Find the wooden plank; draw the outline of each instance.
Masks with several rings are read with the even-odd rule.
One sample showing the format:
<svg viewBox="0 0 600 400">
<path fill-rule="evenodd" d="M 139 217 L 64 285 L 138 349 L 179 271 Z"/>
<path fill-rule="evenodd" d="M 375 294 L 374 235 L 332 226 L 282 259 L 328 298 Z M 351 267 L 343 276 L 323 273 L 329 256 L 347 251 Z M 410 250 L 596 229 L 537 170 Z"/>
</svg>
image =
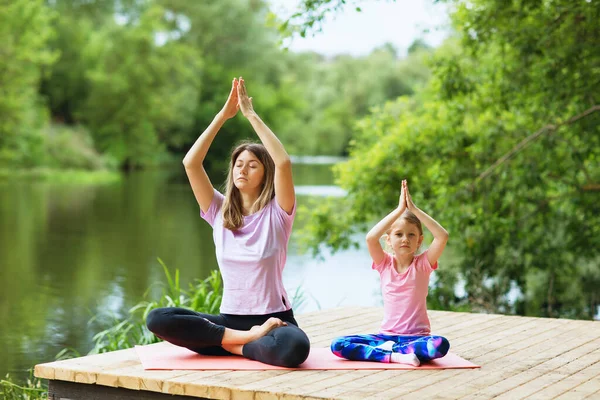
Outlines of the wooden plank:
<svg viewBox="0 0 600 400">
<path fill-rule="evenodd" d="M 167 394 L 180 395 L 190 395 L 186 390 L 186 384 L 193 382 L 200 382 L 205 379 L 233 372 L 228 370 L 212 370 L 192 371 L 190 370 L 185 374 L 169 377 L 164 380 L 162 387 L 162 392 Z"/>
<path fill-rule="evenodd" d="M 322 389 L 315 392 L 309 392 L 308 395 L 316 395 L 327 398 L 337 398 L 344 393 L 351 393 L 357 390 L 369 387 L 372 388 L 378 388 L 380 383 L 393 378 L 397 379 L 398 376 L 397 371 L 385 370 L 372 370 L 371 373 L 361 377 L 356 378 L 342 385 L 332 386 L 326 389 Z"/>
<path fill-rule="evenodd" d="M 599 389 L 600 391 L 600 361 L 596 361 L 596 362 L 585 367 L 578 371 L 573 372 L 569 375 L 562 379 L 558 379 L 559 377 L 552 373 L 548 380 L 551 382 L 546 387 L 530 396 L 529 399 L 536 400 L 540 400 L 557 397 L 592 379 L 597 379 Z M 581 357 L 578 361 L 585 363 L 589 363 L 591 359 L 598 359 L 598 353 L 595 354 L 591 354 Z M 569 364 L 567 370 L 572 371 L 573 365 Z M 545 378 L 546 374 L 542 377 Z"/>
<path fill-rule="evenodd" d="M 346 321 L 356 317 L 356 316 L 360 316 L 373 314 L 374 310 L 366 307 L 347 307 L 349 308 L 337 309 L 321 312 L 320 313 L 309 317 L 299 316 L 296 318 L 299 324 L 302 329 L 308 329 L 325 325 L 328 325 L 334 322 Z"/>
<path fill-rule="evenodd" d="M 188 382 L 185 389 L 187 395 L 199 395 L 206 393 L 206 397 L 214 397 L 217 393 L 221 395 L 216 397 L 223 398 L 234 398 L 238 399 L 252 397 L 252 392 L 245 389 L 240 389 L 243 385 L 258 381 L 264 381 L 276 377 L 287 375 L 292 371 L 273 370 L 268 371 L 234 371 L 225 375 L 218 375 L 200 380 Z M 190 391 L 190 384 L 195 387 L 195 391 Z M 239 374 L 242 372 L 250 372 L 250 374 Z M 283 379 L 289 379 L 289 376 L 285 378 Z"/>
<path fill-rule="evenodd" d="M 57 372 L 61 378 L 56 378 L 63 380 L 71 380 L 84 383 L 91 383 L 95 382 L 93 372 L 106 368 L 110 368 L 113 364 L 117 364 L 139 359 L 132 349 L 126 349 L 113 352 L 80 357 L 72 359 L 44 363 L 36 365 L 34 369 L 34 376 L 43 379 L 54 379 Z M 64 379 L 68 372 L 72 367 L 74 375 L 69 379 Z M 85 372 L 90 372 L 90 376 L 85 376 Z"/>
<path fill-rule="evenodd" d="M 363 371 L 351 370 L 324 370 L 305 379 L 297 381 L 289 380 L 270 387 L 260 389 L 261 392 L 268 391 L 290 395 L 306 396 L 310 392 L 314 392 L 311 397 L 321 397 L 318 391 L 337 385 L 342 385 L 366 374 L 372 373 L 372 371 L 362 370 Z"/>
<path fill-rule="evenodd" d="M 554 399 L 557 400 L 569 400 L 592 399 L 596 400 L 600 398 L 600 393 L 599 384 L 598 380 L 594 379 L 587 381 Z"/>
<path fill-rule="evenodd" d="M 308 371 L 291 371 L 285 375 L 275 376 L 239 385 L 239 388 L 248 391 L 260 391 L 265 392 L 272 391 L 273 388 L 281 389 L 282 385 L 292 382 L 301 385 L 305 385 L 325 378 L 322 373 L 328 371 L 310 370 Z"/>
<path fill-rule="evenodd" d="M 364 399 L 371 398 L 374 396 L 379 399 L 379 395 L 387 390 L 391 389 L 404 382 L 411 381 L 418 381 L 428 376 L 431 372 L 431 370 L 387 370 L 379 376 L 378 375 L 379 381 L 374 384 L 360 387 L 351 387 L 345 391 L 337 395 L 336 398 L 349 399 Z"/>
</svg>

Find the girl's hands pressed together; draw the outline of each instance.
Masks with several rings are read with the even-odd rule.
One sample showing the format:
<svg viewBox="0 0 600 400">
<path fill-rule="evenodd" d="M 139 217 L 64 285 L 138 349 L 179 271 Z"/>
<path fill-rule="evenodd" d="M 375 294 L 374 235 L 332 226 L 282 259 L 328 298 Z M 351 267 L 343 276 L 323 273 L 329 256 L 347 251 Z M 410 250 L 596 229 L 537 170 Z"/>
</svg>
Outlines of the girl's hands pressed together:
<svg viewBox="0 0 600 400">
<path fill-rule="evenodd" d="M 414 213 L 417 208 L 413 201 L 408 189 L 408 185 L 406 180 L 403 180 L 403 189 L 402 189 L 405 194 L 405 198 L 406 206 L 410 211 Z"/>
<path fill-rule="evenodd" d="M 399 200 L 398 210 L 402 213 L 406 210 L 407 206 L 406 192 L 405 187 L 406 180 L 403 180 L 401 184 L 401 191 L 400 195 Z"/>
<path fill-rule="evenodd" d="M 230 93 L 226 102 L 221 112 L 221 113 L 225 119 L 229 119 L 234 117 L 237 113 L 239 109 L 238 95 L 238 91 L 239 83 L 235 77 L 232 83 L 232 87 Z"/>
<path fill-rule="evenodd" d="M 247 118 L 254 114 L 252 102 L 252 98 L 248 96 L 244 81 L 242 77 L 240 77 L 238 87 L 237 85 L 238 101 L 239 109 L 241 109 L 243 115 Z"/>
</svg>

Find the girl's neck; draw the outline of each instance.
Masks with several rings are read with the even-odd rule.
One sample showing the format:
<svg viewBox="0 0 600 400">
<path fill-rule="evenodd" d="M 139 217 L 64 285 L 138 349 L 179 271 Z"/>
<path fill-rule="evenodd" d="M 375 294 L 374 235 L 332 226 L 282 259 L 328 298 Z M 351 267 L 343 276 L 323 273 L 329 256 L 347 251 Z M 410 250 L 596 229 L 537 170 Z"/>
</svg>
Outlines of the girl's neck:
<svg viewBox="0 0 600 400">
<path fill-rule="evenodd" d="M 414 253 L 409 253 L 411 254 L 402 255 L 398 255 L 394 254 L 397 269 L 401 271 L 406 270 L 411 264 L 414 258 Z"/>
</svg>

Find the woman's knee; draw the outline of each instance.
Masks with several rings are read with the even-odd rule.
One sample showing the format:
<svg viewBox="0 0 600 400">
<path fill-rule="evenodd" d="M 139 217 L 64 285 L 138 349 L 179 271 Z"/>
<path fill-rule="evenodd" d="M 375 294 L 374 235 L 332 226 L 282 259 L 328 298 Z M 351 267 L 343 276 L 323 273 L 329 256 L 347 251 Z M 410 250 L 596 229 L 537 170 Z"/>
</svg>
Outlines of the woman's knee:
<svg viewBox="0 0 600 400">
<path fill-rule="evenodd" d="M 282 333 L 278 338 L 278 345 L 281 356 L 280 359 L 280 363 L 284 366 L 290 368 L 296 367 L 303 363 L 308 358 L 310 351 L 310 341 L 304 332 L 299 329 L 295 329 L 286 333 Z"/>
<path fill-rule="evenodd" d="M 146 325 L 149 331 L 156 334 L 160 334 L 164 328 L 171 314 L 168 308 L 158 308 L 150 311 L 150 312 L 146 318 Z"/>
</svg>

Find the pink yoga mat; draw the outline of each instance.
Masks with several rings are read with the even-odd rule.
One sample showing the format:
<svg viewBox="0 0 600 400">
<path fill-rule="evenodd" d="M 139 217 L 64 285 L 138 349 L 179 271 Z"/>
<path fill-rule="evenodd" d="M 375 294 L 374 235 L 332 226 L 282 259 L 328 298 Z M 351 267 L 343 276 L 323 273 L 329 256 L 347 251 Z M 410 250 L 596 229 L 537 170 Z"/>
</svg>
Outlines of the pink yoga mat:
<svg viewBox="0 0 600 400">
<path fill-rule="evenodd" d="M 237 356 L 203 356 L 184 348 L 173 345 L 165 342 L 155 344 L 135 347 L 137 353 L 145 370 L 262 370 L 289 369 L 282 367 L 274 366 Z M 402 364 L 361 361 L 350 361 L 339 358 L 332 354 L 329 348 L 317 348 L 313 347 L 307 360 L 296 369 L 305 370 L 348 370 L 371 369 L 375 370 L 390 369 L 406 370 L 415 369 L 479 368 L 480 367 L 450 352 L 444 357 L 417 367 Z"/>
</svg>

